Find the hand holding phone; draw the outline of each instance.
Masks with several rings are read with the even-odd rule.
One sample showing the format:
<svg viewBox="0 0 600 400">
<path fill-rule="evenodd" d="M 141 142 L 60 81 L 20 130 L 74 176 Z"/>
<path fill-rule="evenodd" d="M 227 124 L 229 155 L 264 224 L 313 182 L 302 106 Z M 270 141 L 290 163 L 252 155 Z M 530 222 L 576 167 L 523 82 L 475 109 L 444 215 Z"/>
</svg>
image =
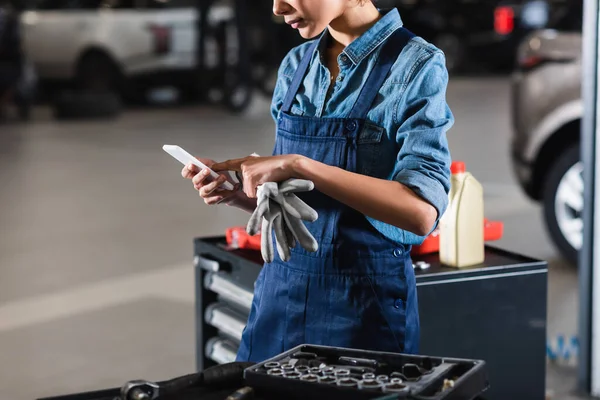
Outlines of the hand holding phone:
<svg viewBox="0 0 600 400">
<path fill-rule="evenodd" d="M 201 170 L 205 169 L 209 171 L 209 175 L 213 180 L 219 178 L 219 174 L 218 174 L 203 163 L 195 157 L 180 147 L 175 145 L 164 145 L 162 149 L 180 162 L 185 165 L 192 164 L 197 166 Z M 235 188 L 231 182 L 226 181 L 219 187 L 226 190 L 232 190 Z"/>
</svg>

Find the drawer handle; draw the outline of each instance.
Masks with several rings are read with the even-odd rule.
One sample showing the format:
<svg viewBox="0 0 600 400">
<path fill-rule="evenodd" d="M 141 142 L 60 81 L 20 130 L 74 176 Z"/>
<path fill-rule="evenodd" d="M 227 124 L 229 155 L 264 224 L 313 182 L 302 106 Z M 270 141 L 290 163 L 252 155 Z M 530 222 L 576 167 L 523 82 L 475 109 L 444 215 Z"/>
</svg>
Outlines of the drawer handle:
<svg viewBox="0 0 600 400">
<path fill-rule="evenodd" d="M 220 261 L 209 255 L 205 254 L 201 254 L 196 256 L 194 261 L 196 266 L 210 272 L 231 272 L 231 267 L 228 262 Z"/>
</svg>

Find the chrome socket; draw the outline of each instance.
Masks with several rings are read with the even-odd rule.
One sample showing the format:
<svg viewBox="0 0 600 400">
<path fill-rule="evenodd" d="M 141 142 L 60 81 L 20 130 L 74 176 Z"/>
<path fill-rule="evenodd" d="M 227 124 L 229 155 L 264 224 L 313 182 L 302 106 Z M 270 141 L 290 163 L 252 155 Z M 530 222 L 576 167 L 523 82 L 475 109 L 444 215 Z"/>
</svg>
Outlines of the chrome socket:
<svg viewBox="0 0 600 400">
<path fill-rule="evenodd" d="M 274 368 L 267 371 L 268 376 L 269 375 L 276 376 L 283 376 L 284 372 L 281 368 Z"/>
<path fill-rule="evenodd" d="M 307 366 L 299 366 L 295 368 L 295 371 L 301 374 L 307 374 L 309 372 L 310 368 Z"/>
<path fill-rule="evenodd" d="M 350 370 L 346 369 L 338 369 L 334 371 L 334 375 L 339 378 L 346 377 L 350 376 L 351 374 Z"/>
<path fill-rule="evenodd" d="M 374 379 L 364 379 L 361 381 L 359 381 L 359 385 L 358 385 L 360 389 L 371 390 L 380 390 L 384 385 L 383 383 L 378 381 Z"/>
<path fill-rule="evenodd" d="M 330 375 L 325 375 L 327 376 L 318 377 L 318 379 L 319 383 L 326 384 L 335 384 L 337 383 L 337 379 L 334 376 Z"/>
<path fill-rule="evenodd" d="M 409 392 L 409 388 L 405 385 L 400 383 L 388 383 L 383 386 L 383 392 L 390 393 L 407 393 Z"/>
<path fill-rule="evenodd" d="M 335 371 L 336 370 L 332 367 L 323 367 L 325 368 L 321 368 L 321 373 L 324 375 L 334 375 Z"/>
<path fill-rule="evenodd" d="M 280 368 L 282 369 L 284 373 L 296 372 L 295 371 L 295 367 L 289 364 L 282 364 Z"/>
<path fill-rule="evenodd" d="M 285 378 L 292 379 L 297 379 L 301 378 L 302 374 L 299 373 L 295 371 L 291 371 L 293 372 L 286 373 L 283 375 Z"/>
<path fill-rule="evenodd" d="M 300 379 L 301 381 L 312 382 L 318 382 L 319 380 L 319 376 L 312 374 L 306 374 L 308 375 L 303 375 Z"/>
<path fill-rule="evenodd" d="M 337 380 L 337 385 L 341 387 L 358 387 L 359 382 L 357 379 L 349 377 L 344 377 Z"/>
</svg>

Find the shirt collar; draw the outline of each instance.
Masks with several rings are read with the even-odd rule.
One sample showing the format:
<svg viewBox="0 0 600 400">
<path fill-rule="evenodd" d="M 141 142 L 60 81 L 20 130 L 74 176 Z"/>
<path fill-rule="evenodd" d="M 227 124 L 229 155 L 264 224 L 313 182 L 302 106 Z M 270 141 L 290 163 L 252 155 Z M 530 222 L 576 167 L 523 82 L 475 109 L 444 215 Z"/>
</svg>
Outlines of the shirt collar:
<svg viewBox="0 0 600 400">
<path fill-rule="evenodd" d="M 390 10 L 380 11 L 385 15 L 368 30 L 348 45 L 341 53 L 345 54 L 353 64 L 357 64 L 367 57 L 395 31 L 404 25 L 398 10 L 394 8 Z M 327 43 L 330 38 L 327 29 L 321 37 L 318 48 L 321 53 L 321 57 L 325 57 L 325 51 L 327 47 Z"/>
</svg>

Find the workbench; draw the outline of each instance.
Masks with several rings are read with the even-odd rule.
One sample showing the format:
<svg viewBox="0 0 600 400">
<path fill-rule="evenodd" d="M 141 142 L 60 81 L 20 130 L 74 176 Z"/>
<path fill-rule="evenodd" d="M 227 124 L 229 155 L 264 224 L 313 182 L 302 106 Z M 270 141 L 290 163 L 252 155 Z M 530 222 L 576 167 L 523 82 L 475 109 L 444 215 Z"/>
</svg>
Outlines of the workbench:
<svg viewBox="0 0 600 400">
<path fill-rule="evenodd" d="M 429 269 L 416 272 L 421 326 L 421 354 L 436 356 L 481 359 L 487 362 L 491 388 L 485 396 L 486 400 L 541 400 L 545 398 L 547 277 L 547 263 L 493 247 L 486 246 L 485 261 L 482 265 L 461 269 L 448 268 L 440 265 L 438 254 L 414 257 L 413 262 L 424 261 L 431 265 Z M 198 369 L 234 360 L 252 300 L 254 283 L 262 267 L 261 252 L 228 248 L 224 236 L 195 239 L 197 362 Z"/>
</svg>

